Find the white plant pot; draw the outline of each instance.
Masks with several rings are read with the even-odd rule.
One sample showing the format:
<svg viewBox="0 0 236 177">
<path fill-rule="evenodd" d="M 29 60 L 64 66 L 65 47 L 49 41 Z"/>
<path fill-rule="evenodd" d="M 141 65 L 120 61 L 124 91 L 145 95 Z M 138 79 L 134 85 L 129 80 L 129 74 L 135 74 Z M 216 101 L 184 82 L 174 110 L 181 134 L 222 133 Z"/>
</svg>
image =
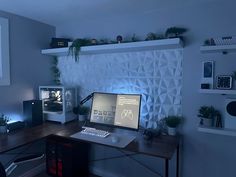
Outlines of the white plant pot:
<svg viewBox="0 0 236 177">
<path fill-rule="evenodd" d="M 212 126 L 213 120 L 214 119 L 202 118 L 201 117 L 202 122 L 201 120 L 203 126 L 210 127 Z"/>
<path fill-rule="evenodd" d="M 79 115 L 79 121 L 84 121 L 88 119 L 88 115 Z"/>
<path fill-rule="evenodd" d="M 167 127 L 167 129 L 168 135 L 175 136 L 177 132 L 177 128 L 175 127 Z"/>
<path fill-rule="evenodd" d="M 0 133 L 7 133 L 7 126 L 0 126 Z"/>
</svg>

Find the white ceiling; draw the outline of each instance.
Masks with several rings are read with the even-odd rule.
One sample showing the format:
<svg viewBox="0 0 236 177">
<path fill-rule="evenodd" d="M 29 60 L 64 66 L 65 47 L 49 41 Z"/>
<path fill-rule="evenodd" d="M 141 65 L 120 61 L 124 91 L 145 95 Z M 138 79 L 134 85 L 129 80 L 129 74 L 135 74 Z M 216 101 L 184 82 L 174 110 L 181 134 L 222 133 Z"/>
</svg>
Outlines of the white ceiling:
<svg viewBox="0 0 236 177">
<path fill-rule="evenodd" d="M 31 0 L 0 0 L 0 10 L 8 12 L 33 19 L 39 21 L 55 26 L 65 23 L 69 21 L 78 21 L 85 18 L 87 19 L 105 17 L 112 13 L 116 15 L 127 13 L 148 13 L 153 11 L 157 11 L 163 9 L 176 7 L 180 7 L 187 4 L 195 4 L 201 2 L 217 1 L 215 0 L 37 0 L 39 1 Z"/>
</svg>

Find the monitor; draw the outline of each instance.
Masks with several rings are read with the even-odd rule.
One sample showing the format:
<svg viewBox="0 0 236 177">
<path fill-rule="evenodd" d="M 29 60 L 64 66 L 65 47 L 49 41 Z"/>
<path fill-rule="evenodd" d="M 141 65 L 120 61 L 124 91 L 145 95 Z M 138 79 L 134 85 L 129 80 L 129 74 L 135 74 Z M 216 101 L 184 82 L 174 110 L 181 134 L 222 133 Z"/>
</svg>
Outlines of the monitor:
<svg viewBox="0 0 236 177">
<path fill-rule="evenodd" d="M 141 95 L 139 94 L 120 94 L 108 93 L 104 93 L 94 92 L 93 95 L 92 107 L 90 117 L 90 122 L 95 123 L 110 125 L 126 128 L 133 129 L 138 129 L 139 127 L 140 106 L 141 104 Z"/>
</svg>

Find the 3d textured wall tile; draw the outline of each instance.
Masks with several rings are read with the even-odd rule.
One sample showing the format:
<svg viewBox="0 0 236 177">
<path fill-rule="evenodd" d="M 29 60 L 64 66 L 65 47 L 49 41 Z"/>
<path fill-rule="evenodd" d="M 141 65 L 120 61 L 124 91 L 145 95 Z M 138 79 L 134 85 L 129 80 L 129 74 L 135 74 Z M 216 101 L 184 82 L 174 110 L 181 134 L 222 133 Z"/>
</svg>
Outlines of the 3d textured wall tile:
<svg viewBox="0 0 236 177">
<path fill-rule="evenodd" d="M 167 115 L 182 115 L 182 109 L 181 103 L 182 99 L 181 93 L 182 85 L 182 73 L 183 49 L 177 49 L 175 50 L 160 50 L 136 52 L 87 55 L 81 55 L 79 62 L 75 62 L 73 58 L 67 56 L 65 57 L 59 57 L 58 66 L 61 72 L 61 82 L 65 85 L 73 87 L 80 87 L 80 95 L 82 98 L 94 91 L 121 93 L 138 93 L 142 94 L 141 123 L 144 127 L 146 121 L 155 121 L 160 119 Z"/>
</svg>

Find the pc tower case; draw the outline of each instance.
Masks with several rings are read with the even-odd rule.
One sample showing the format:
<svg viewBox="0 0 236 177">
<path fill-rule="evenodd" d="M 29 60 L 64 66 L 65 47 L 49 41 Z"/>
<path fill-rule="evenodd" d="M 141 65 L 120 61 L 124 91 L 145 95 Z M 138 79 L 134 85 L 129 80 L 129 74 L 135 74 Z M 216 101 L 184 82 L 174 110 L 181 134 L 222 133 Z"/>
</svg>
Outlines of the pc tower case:
<svg viewBox="0 0 236 177">
<path fill-rule="evenodd" d="M 26 126 L 34 126 L 39 125 L 43 123 L 43 116 L 42 105 L 42 101 L 40 100 L 26 100 L 28 101 L 23 101 L 23 111 L 24 119 L 26 123 Z"/>
<path fill-rule="evenodd" d="M 45 120 L 55 121 L 63 123 L 70 121 L 76 118 L 76 117 L 73 113 L 73 108 L 76 104 L 75 103 L 75 89 L 71 88 L 67 88 L 63 86 L 40 86 L 39 89 L 39 99 L 42 100 L 43 114 Z"/>
<path fill-rule="evenodd" d="M 55 177 L 88 177 L 89 175 L 89 164 L 88 166 L 89 158 L 90 144 L 85 142 L 79 141 L 73 141 L 73 140 L 55 135 L 50 135 L 46 140 L 46 170 L 49 175 Z"/>
</svg>

